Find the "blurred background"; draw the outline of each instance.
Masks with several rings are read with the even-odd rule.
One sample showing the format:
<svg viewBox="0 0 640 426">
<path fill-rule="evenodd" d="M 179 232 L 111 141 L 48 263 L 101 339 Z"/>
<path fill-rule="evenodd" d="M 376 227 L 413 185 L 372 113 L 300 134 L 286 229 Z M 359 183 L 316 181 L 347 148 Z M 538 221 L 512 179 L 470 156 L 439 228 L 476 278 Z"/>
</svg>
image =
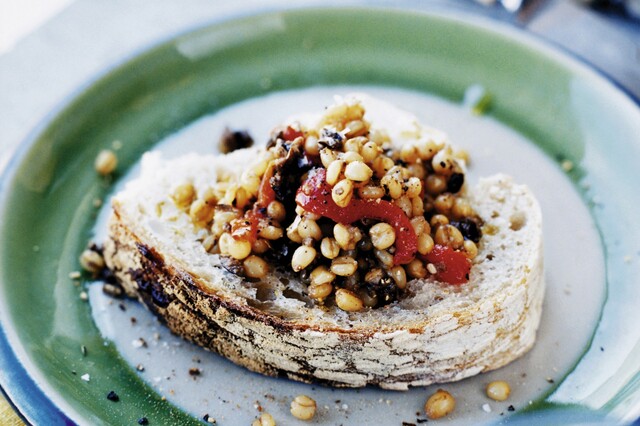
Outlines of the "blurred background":
<svg viewBox="0 0 640 426">
<path fill-rule="evenodd" d="M 204 0 L 25 0 L 17 1 L 1 0 L 0 12 L 0 173 L 17 146 L 55 109 L 108 69 L 152 45 L 176 34 L 201 25 L 242 15 L 286 7 L 291 0 L 246 0 L 231 2 Z M 477 15 L 521 28 L 583 59 L 607 75 L 627 92 L 640 99 L 640 0 L 433 0 L 429 1 L 387 0 L 364 1 L 310 0 L 297 0 L 294 6 L 365 4 L 388 7 L 421 10 L 436 10 Z M 22 424 L 0 394 L 0 425 Z"/>
</svg>

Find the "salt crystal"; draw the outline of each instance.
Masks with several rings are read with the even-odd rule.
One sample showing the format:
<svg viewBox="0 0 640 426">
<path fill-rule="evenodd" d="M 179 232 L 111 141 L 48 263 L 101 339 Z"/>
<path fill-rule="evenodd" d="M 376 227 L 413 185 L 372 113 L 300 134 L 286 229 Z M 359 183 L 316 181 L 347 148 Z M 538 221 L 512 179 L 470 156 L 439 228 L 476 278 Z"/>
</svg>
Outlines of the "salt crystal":
<svg viewBox="0 0 640 426">
<path fill-rule="evenodd" d="M 88 382 L 90 381 L 90 375 L 87 373 L 86 373 L 81 376 L 81 378 L 82 380 Z"/>
</svg>

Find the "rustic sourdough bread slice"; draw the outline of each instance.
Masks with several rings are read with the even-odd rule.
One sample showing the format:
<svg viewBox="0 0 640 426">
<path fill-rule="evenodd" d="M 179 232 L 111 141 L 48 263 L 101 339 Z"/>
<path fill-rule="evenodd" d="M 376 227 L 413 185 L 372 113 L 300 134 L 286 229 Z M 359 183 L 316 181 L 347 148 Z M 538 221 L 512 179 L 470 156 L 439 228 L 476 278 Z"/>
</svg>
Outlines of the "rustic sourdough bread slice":
<svg viewBox="0 0 640 426">
<path fill-rule="evenodd" d="M 540 318 L 544 289 L 541 214 L 537 201 L 525 186 L 515 184 L 509 176 L 498 175 L 482 180 L 466 194 L 485 224 L 478 255 L 474 260 L 468 284 L 454 286 L 427 279 L 409 281 L 407 295 L 393 305 L 351 314 L 334 307 L 320 308 L 305 297 L 304 285 L 283 272 L 274 271 L 259 283 L 250 282 L 225 270 L 218 255 L 206 253 L 202 243 L 204 234 L 195 227 L 187 214 L 176 208 L 169 195 L 180 182 L 191 181 L 200 192 L 221 173 L 240 173 L 248 160 L 256 155 L 255 149 L 245 149 L 223 156 L 188 156 L 172 160 L 162 160 L 158 154 L 145 154 L 141 175 L 112 199 L 113 211 L 104 248 L 105 261 L 129 295 L 136 297 L 164 321 L 173 332 L 256 372 L 303 381 L 316 381 L 338 386 L 357 387 L 373 384 L 384 388 L 401 390 L 431 383 L 454 381 L 503 366 L 532 348 Z"/>
</svg>

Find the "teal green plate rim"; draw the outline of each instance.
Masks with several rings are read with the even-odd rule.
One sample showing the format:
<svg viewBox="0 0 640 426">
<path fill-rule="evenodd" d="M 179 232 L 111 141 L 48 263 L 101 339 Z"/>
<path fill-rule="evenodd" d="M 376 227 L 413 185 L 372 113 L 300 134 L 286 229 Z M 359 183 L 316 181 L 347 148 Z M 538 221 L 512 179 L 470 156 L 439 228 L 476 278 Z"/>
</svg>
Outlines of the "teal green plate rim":
<svg viewBox="0 0 640 426">
<path fill-rule="evenodd" d="M 94 90 L 99 90 L 102 84 L 116 78 L 118 73 L 126 71 L 127 68 L 152 57 L 160 51 L 173 45 L 175 40 L 192 37 L 198 34 L 206 33 L 211 27 L 207 26 L 176 37 L 149 50 L 143 51 L 141 55 L 137 55 L 115 67 L 88 85 L 56 112 L 51 115 L 33 134 L 11 161 L 4 173 L 0 185 L 0 189 L 2 197 L 3 217 L 7 214 L 9 196 L 7 192 L 10 185 L 15 185 L 20 169 L 38 144 L 42 145 L 42 139 L 61 116 L 73 110 L 82 101 L 86 101 L 87 94 Z M 361 11 L 373 16 L 383 11 L 387 13 L 395 13 L 395 20 L 430 20 L 441 23 L 448 22 L 453 25 L 465 26 L 473 31 L 479 31 L 489 38 L 501 36 L 505 34 L 515 36 L 518 43 L 522 43 L 521 48 L 535 48 L 552 61 L 558 60 L 568 67 L 572 67 L 584 72 L 590 72 L 594 70 L 587 67 L 582 63 L 570 57 L 564 52 L 558 52 L 557 46 L 552 48 L 531 36 L 512 28 L 502 27 L 498 24 L 476 18 L 455 18 L 440 14 L 433 15 L 421 14 L 417 17 L 410 17 L 407 13 L 394 9 L 369 9 Z M 49 424 L 54 420 L 65 423 L 72 420 L 41 390 L 40 386 L 33 381 L 32 375 L 26 367 L 23 375 L 18 371 L 17 378 L 4 374 L 0 375 L 1 384 L 9 391 L 9 396 L 28 420 L 34 423 L 40 423 L 39 419 L 46 419 Z M 5 331 L 9 328 L 3 315 L 0 337 L 0 346 L 3 350 L 2 361 L 13 367 L 22 365 L 21 356 L 15 354 L 15 341 L 10 345 L 11 337 L 5 336 Z M 263 15 L 241 17 L 237 22 L 248 22 L 270 16 L 282 15 L 299 19 L 301 15 L 308 14 L 312 9 L 302 9 L 289 11 L 270 13 Z M 108 190 L 108 182 L 98 182 L 97 187 L 92 188 L 95 194 L 104 195 Z M 320 13 L 329 14 L 339 12 L 359 11 L 359 9 L 331 8 L 333 9 L 318 9 Z M 213 28 L 223 27 L 230 24 L 227 20 L 213 24 Z M 576 154 L 571 152 L 555 153 L 564 157 L 571 158 Z M 212 111 L 225 105 L 224 104 L 201 110 L 200 113 Z M 106 347 L 110 355 L 117 358 L 117 354 L 112 347 Z M 189 416 L 185 417 L 169 408 L 177 418 L 194 419 Z M 35 400 L 39 405 L 48 400 L 51 406 L 41 405 L 34 411 Z M 606 84 L 613 83 L 603 72 L 598 73 L 607 80 Z M 127 154 L 130 158 L 134 158 L 140 153 L 136 151 Z M 638 103 L 629 93 L 624 93 L 629 99 Z M 581 169 L 575 172 L 574 178 L 580 177 Z M 157 397 L 153 404 L 168 404 L 161 402 Z M 15 384 L 24 392 L 15 392 Z M 292 87 L 305 87 L 304 83 L 298 86 L 295 83 Z M 3 236 L 7 234 L 7 230 L 3 228 Z M 152 142 L 146 142 L 146 147 L 150 146 Z M 618 91 L 622 91 L 620 87 L 616 85 Z M 252 95 L 261 94 L 257 88 L 258 92 Z M 450 92 L 448 98 L 452 97 Z M 156 139 L 161 136 L 156 135 Z M 88 420 L 85 416 L 84 421 Z"/>
</svg>

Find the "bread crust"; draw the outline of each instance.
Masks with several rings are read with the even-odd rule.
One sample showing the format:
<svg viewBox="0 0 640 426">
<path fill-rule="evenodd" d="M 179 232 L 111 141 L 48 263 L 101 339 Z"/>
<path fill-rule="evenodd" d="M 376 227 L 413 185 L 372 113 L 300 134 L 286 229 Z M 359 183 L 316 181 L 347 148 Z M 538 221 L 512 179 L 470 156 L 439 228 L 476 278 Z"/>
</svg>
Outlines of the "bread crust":
<svg viewBox="0 0 640 426">
<path fill-rule="evenodd" d="M 104 247 L 105 260 L 128 295 L 137 298 L 166 323 L 171 331 L 250 370 L 270 376 L 284 377 L 303 382 L 317 382 L 339 387 L 358 387 L 374 385 L 389 389 L 405 390 L 409 387 L 454 381 L 501 367 L 522 355 L 532 347 L 539 322 L 544 289 L 541 239 L 534 239 L 533 254 L 523 263 L 519 282 L 511 283 L 504 290 L 470 304 L 433 313 L 426 310 L 421 322 L 348 327 L 317 324 L 312 320 L 293 320 L 263 311 L 245 299 L 227 297 L 210 289 L 225 285 L 224 282 L 209 283 L 189 271 L 183 262 L 155 247 L 129 217 L 117 200 L 113 202 L 114 212 L 109 221 L 109 234 Z M 221 268 L 220 281 L 230 274 Z"/>
</svg>

